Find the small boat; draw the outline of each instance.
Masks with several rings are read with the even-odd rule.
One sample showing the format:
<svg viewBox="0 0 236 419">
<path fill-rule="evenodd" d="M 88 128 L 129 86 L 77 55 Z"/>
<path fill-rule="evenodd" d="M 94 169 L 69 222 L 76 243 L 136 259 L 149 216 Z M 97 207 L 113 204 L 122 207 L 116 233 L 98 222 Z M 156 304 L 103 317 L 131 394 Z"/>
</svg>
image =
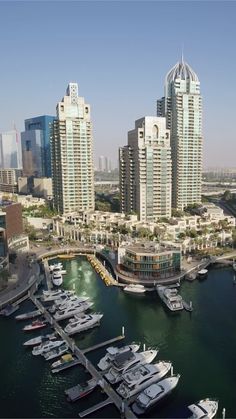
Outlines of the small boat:
<svg viewBox="0 0 236 419">
<path fill-rule="evenodd" d="M 52 371 L 52 373 L 57 373 L 77 365 L 81 363 L 80 362 L 79 359 L 76 358 L 70 354 L 65 354 L 59 359 L 61 360 L 56 361 L 51 365 Z"/>
<path fill-rule="evenodd" d="M 214 418 L 217 413 L 218 409 L 218 400 L 206 398 L 206 399 L 201 400 L 195 404 L 190 405 L 189 404 L 188 409 L 193 413 L 190 419 L 201 419 L 205 418 L 210 419 Z"/>
<path fill-rule="evenodd" d="M 62 344 L 62 345 L 57 348 L 55 348 L 48 352 L 44 354 L 43 355 L 46 361 L 51 360 L 56 358 L 59 357 L 67 352 L 69 348 L 67 344 L 65 343 Z"/>
<path fill-rule="evenodd" d="M 132 409 L 135 414 L 140 415 L 144 413 L 155 405 L 162 399 L 172 392 L 177 385 L 180 377 L 180 375 L 173 375 L 158 382 L 148 387 L 139 394 L 132 405 Z"/>
<path fill-rule="evenodd" d="M 124 374 L 137 366 L 141 364 L 148 364 L 152 362 L 156 356 L 159 350 L 149 350 L 142 352 L 138 353 L 128 352 L 121 354 L 113 361 L 112 366 L 109 371 L 105 375 L 108 381 L 113 384 L 117 383 L 121 381 Z"/>
<path fill-rule="evenodd" d="M 35 321 L 34 321 L 30 324 L 26 325 L 23 329 L 25 331 L 31 331 L 39 329 L 47 326 L 47 323 L 44 321 L 37 320 Z"/>
<path fill-rule="evenodd" d="M 127 345 L 120 348 L 118 347 L 108 347 L 106 350 L 107 353 L 106 354 L 103 358 L 102 357 L 97 365 L 102 371 L 108 370 L 112 365 L 112 363 L 118 355 L 124 353 L 128 351 L 136 352 L 139 350 L 140 346 L 139 344 L 135 344 L 131 345 Z"/>
<path fill-rule="evenodd" d="M 19 305 L 16 305 L 8 304 L 5 308 L 0 311 L 0 315 L 7 317 L 8 317 L 19 309 Z"/>
<path fill-rule="evenodd" d="M 75 295 L 71 295 L 73 296 L 70 296 L 56 300 L 53 306 L 49 308 L 49 312 L 51 313 L 55 313 L 56 310 L 63 310 L 65 309 L 73 303 L 82 303 L 89 300 L 89 298 L 87 297 L 79 297 Z"/>
<path fill-rule="evenodd" d="M 90 308 L 92 307 L 93 303 L 85 301 L 86 302 L 80 303 L 75 304 L 77 305 L 70 306 L 66 308 L 63 310 L 58 310 L 54 315 L 55 320 L 59 321 L 62 320 L 72 317 L 77 314 L 84 312 Z"/>
<path fill-rule="evenodd" d="M 122 376 L 123 381 L 118 388 L 117 391 L 124 399 L 129 399 L 136 394 L 140 392 L 152 384 L 157 382 L 167 375 L 170 370 L 172 366 L 171 362 L 158 361 L 160 362 L 153 364 L 149 364 L 139 365 L 132 369 Z"/>
<path fill-rule="evenodd" d="M 144 286 L 140 284 L 131 284 L 123 288 L 124 291 L 130 293 L 141 294 L 145 293 L 146 290 Z"/>
<path fill-rule="evenodd" d="M 198 271 L 198 276 L 201 278 L 206 277 L 207 273 L 208 275 L 208 270 L 206 269 L 200 269 L 202 270 Z"/>
<path fill-rule="evenodd" d="M 66 333 L 70 335 L 82 332 L 94 327 L 100 324 L 100 321 L 103 316 L 102 314 L 98 313 L 93 313 L 95 314 L 87 315 L 83 315 L 77 318 L 76 318 L 74 322 L 69 322 L 65 329 L 64 329 Z"/>
<path fill-rule="evenodd" d="M 89 394 L 95 389 L 97 385 L 97 381 L 93 378 L 81 384 L 77 384 L 76 386 L 72 387 L 67 390 L 65 390 L 65 393 L 67 397 L 67 400 L 71 402 L 74 402 L 81 398 L 82 398 Z"/>
<path fill-rule="evenodd" d="M 232 266 L 234 270 L 235 272 L 236 270 L 236 262 L 233 262 Z"/>
<path fill-rule="evenodd" d="M 34 356 L 43 355 L 48 352 L 62 345 L 65 342 L 62 340 L 56 340 L 54 341 L 50 341 L 42 342 L 42 344 L 33 348 L 32 353 Z"/>
<path fill-rule="evenodd" d="M 163 286 L 157 286 L 156 288 L 158 294 L 160 298 L 166 305 L 171 311 L 177 311 L 182 310 L 184 309 L 182 297 L 178 294 L 178 290 L 176 288 L 172 288 Z"/>
<path fill-rule="evenodd" d="M 15 319 L 19 321 L 20 320 L 24 320 L 34 318 L 40 315 L 41 315 L 41 311 L 39 310 L 35 310 L 33 311 L 19 315 L 15 316 Z"/>
<path fill-rule="evenodd" d="M 23 346 L 35 346 L 41 344 L 43 342 L 50 340 L 55 340 L 56 338 L 56 337 L 55 333 L 51 333 L 53 334 L 41 335 L 35 338 L 30 339 L 23 343 Z"/>
<path fill-rule="evenodd" d="M 52 274 L 52 279 L 53 285 L 57 286 L 61 286 L 63 282 L 63 278 L 60 272 L 56 272 Z"/>
</svg>

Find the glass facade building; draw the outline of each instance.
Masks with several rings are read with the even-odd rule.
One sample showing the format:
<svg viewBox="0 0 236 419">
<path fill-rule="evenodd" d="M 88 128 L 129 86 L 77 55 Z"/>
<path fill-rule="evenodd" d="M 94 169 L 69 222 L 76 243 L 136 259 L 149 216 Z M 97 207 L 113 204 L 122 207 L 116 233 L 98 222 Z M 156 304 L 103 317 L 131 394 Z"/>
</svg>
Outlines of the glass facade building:
<svg viewBox="0 0 236 419">
<path fill-rule="evenodd" d="M 56 118 L 54 116 L 44 115 L 43 116 L 35 117 L 25 120 L 25 131 L 20 135 L 24 142 L 24 145 L 22 145 L 22 155 L 23 151 L 27 152 L 26 141 L 30 141 L 27 143 L 29 147 L 31 141 L 31 149 L 32 157 L 30 157 L 30 153 L 28 153 L 28 159 L 31 159 L 32 162 L 35 161 L 35 171 L 39 173 L 43 177 L 51 177 L 51 157 L 50 142 L 50 138 L 53 122 Z M 40 153 L 40 157 L 37 157 L 36 153 Z M 24 168 L 24 157 L 22 157 L 23 161 L 23 170 Z M 27 155 L 26 153 L 25 159 L 26 162 Z M 28 169 L 25 171 L 28 172 Z"/>
</svg>

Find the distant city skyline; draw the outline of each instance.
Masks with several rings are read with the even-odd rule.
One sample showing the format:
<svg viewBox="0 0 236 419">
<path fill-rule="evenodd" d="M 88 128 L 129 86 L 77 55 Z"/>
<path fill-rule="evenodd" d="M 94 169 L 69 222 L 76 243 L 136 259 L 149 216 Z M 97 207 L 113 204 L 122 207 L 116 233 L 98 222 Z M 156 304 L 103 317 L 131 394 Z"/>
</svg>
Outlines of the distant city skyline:
<svg viewBox="0 0 236 419">
<path fill-rule="evenodd" d="M 54 106 L 59 100 L 65 85 L 72 81 L 78 83 L 81 95 L 85 95 L 91 106 L 95 152 L 94 163 L 100 155 L 106 155 L 116 165 L 118 158 L 118 148 L 127 142 L 127 132 L 132 128 L 133 122 L 144 115 L 156 116 L 155 100 L 163 94 L 164 77 L 169 68 L 180 59 L 182 44 L 184 44 L 184 58 L 196 71 L 200 79 L 204 106 L 203 133 L 204 140 L 203 167 L 215 166 L 230 167 L 234 166 L 235 154 L 235 135 L 232 123 L 235 113 L 235 103 L 233 82 L 236 70 L 236 61 L 234 51 L 236 3 L 212 1 L 198 2 L 150 2 L 146 1 L 108 2 L 10 2 L 2 1 L 0 5 L 2 21 L 0 29 L 1 62 L 0 133 L 12 130 L 14 120 L 19 133 L 24 130 L 24 120 L 37 115 L 54 114 Z M 45 24 L 42 32 L 42 20 Z M 72 61 L 68 61 L 68 57 L 73 57 Z"/>
</svg>

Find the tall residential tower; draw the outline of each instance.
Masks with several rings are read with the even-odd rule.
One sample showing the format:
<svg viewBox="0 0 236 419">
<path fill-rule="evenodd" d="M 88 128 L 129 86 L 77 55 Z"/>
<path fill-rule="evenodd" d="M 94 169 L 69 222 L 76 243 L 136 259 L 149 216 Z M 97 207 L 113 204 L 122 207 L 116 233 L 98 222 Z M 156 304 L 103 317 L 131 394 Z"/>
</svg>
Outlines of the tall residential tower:
<svg viewBox="0 0 236 419">
<path fill-rule="evenodd" d="M 78 92 L 78 83 L 69 83 L 66 94 L 62 100 L 57 106 L 57 118 L 54 122 L 52 131 L 51 142 L 52 175 L 53 185 L 54 207 L 60 213 L 68 213 L 83 210 L 94 209 L 94 179 L 93 156 L 92 131 L 90 116 L 90 106 L 86 104 L 83 97 L 79 97 Z"/>
<path fill-rule="evenodd" d="M 128 132 L 128 145 L 119 149 L 120 177 L 121 211 L 128 213 L 133 211 L 137 212 L 141 221 L 154 221 L 160 217 L 171 217 L 171 161 L 170 138 L 170 133 L 166 126 L 166 118 L 160 117 L 146 116 L 136 121 L 134 130 Z"/>
<path fill-rule="evenodd" d="M 202 98 L 200 94 L 200 83 L 197 75 L 187 63 L 182 59 L 167 74 L 165 80 L 165 96 L 161 99 L 157 101 L 157 116 L 165 116 L 167 120 L 167 128 L 170 129 L 170 139 L 172 158 L 172 204 L 173 208 L 182 210 L 188 205 L 201 202 L 202 163 Z"/>
</svg>

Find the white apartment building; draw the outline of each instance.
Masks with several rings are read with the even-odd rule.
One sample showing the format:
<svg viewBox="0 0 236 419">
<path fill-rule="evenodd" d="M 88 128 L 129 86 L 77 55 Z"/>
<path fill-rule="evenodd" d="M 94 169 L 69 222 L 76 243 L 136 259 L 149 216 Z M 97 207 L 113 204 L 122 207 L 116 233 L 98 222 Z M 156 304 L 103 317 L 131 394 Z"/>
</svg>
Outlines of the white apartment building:
<svg viewBox="0 0 236 419">
<path fill-rule="evenodd" d="M 172 207 L 182 210 L 190 204 L 201 202 L 202 166 L 202 98 L 200 94 L 200 83 L 197 75 L 187 63 L 182 59 L 167 74 L 165 80 L 165 96 L 161 99 L 157 101 L 157 116 L 166 116 L 167 122 L 167 128 L 170 129 L 170 140 L 172 156 Z"/>
<path fill-rule="evenodd" d="M 78 95 L 78 83 L 69 83 L 66 94 L 62 100 L 57 106 L 57 120 L 54 121 L 51 139 L 52 180 L 53 186 L 54 208 L 62 214 L 81 210 L 94 209 L 94 179 L 93 156 L 92 129 L 90 115 L 90 106 L 84 102 L 84 98 Z"/>
<path fill-rule="evenodd" d="M 160 117 L 146 116 L 136 121 L 134 130 L 128 132 L 128 145 L 119 149 L 120 179 L 121 211 L 125 213 L 130 213 L 133 211 L 137 213 L 141 221 L 154 221 L 160 217 L 171 217 L 171 160 L 170 137 L 170 132 L 166 127 L 166 118 Z"/>
</svg>

